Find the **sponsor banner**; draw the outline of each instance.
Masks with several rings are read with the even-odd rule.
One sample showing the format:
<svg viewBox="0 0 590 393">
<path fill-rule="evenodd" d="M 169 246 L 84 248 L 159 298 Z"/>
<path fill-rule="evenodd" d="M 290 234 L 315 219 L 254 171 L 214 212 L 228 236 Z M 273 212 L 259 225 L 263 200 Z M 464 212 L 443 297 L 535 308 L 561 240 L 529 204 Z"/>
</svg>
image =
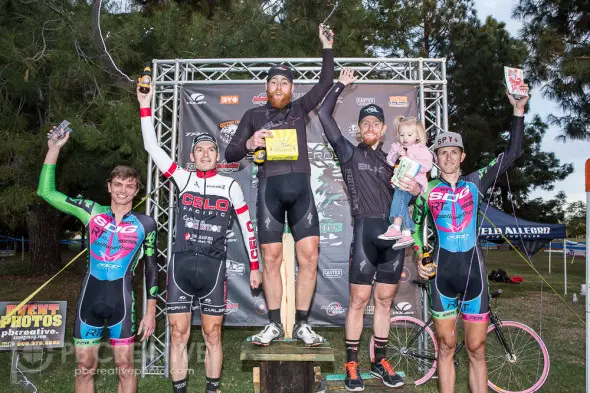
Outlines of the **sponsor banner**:
<svg viewBox="0 0 590 393">
<path fill-rule="evenodd" d="M 353 221 L 350 215 L 350 207 L 337 157 L 325 138 L 316 110 L 308 115 L 308 155 L 311 166 L 311 184 L 320 220 L 320 252 L 317 287 L 310 317 L 312 323 L 327 326 L 343 326 L 349 301 L 348 264 Z M 192 138 L 199 132 L 208 132 L 216 137 L 219 145 L 220 157 L 218 171 L 221 175 L 233 177 L 242 187 L 245 199 L 249 206 L 253 223 L 256 227 L 257 166 L 247 157 L 236 163 L 229 163 L 223 159 L 225 150 L 238 128 L 241 118 L 248 109 L 266 105 L 267 99 L 263 84 L 251 85 L 227 85 L 184 86 L 181 95 L 179 131 L 179 148 L 177 155 L 180 165 L 188 169 L 195 169 L 189 159 Z M 361 107 L 370 104 L 376 104 L 383 108 L 389 129 L 385 136 L 383 149 L 387 152 L 394 139 L 392 123 L 396 115 L 417 116 L 416 87 L 404 86 L 357 85 L 345 90 L 339 98 L 334 115 L 344 136 L 353 143 L 358 144 L 358 115 Z M 228 231 L 228 253 L 226 265 L 228 284 L 227 294 L 228 306 L 224 320 L 224 325 L 251 326 L 260 326 L 268 323 L 267 308 L 261 291 L 253 292 L 249 285 L 249 263 L 239 226 L 235 219 Z M 406 261 L 396 302 L 408 302 L 412 309 L 399 312 L 412 312 L 420 316 L 417 300 L 418 289 L 411 285 L 412 264 Z M 293 99 L 299 99 L 312 88 L 308 85 L 296 85 Z M 372 322 L 372 309 L 368 308 L 365 323 L 369 326 Z M 193 314 L 193 323 L 200 324 L 200 316 L 198 308 Z"/>
<path fill-rule="evenodd" d="M 64 346 L 64 340 L 66 319 L 67 301 L 36 301 L 30 302 L 25 305 L 9 318 L 5 316 L 14 309 L 20 302 L 16 301 L 14 302 L 0 302 L 0 350 L 52 348 L 60 348 Z"/>
</svg>

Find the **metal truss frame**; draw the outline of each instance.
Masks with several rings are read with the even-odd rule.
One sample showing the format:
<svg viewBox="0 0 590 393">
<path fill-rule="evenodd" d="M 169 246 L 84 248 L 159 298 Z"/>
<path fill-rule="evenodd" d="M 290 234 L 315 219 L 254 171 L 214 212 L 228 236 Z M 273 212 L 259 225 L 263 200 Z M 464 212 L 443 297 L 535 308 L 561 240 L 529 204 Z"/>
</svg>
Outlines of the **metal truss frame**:
<svg viewBox="0 0 590 393">
<path fill-rule="evenodd" d="M 182 59 L 153 61 L 153 83 L 156 89 L 152 109 L 158 141 L 174 161 L 178 152 L 177 136 L 178 132 L 180 88 L 184 85 L 231 84 L 263 84 L 269 67 L 276 64 L 288 64 L 293 70 L 296 84 L 312 84 L 318 81 L 322 64 L 322 58 L 246 58 L 242 59 Z M 448 129 L 446 65 L 445 59 L 409 58 L 336 58 L 335 63 L 336 72 L 345 67 L 353 68 L 359 77 L 356 84 L 411 85 L 418 87 L 418 107 L 419 115 L 431 139 Z M 159 237 L 158 268 L 162 276 L 167 273 L 167 262 L 171 256 L 172 237 L 174 220 L 174 185 L 169 181 L 164 181 L 154 163 L 149 158 L 147 176 L 147 192 L 149 196 L 145 212 L 156 220 Z M 150 339 L 142 344 L 142 375 L 169 375 L 169 349 L 170 338 L 165 309 L 165 291 L 161 291 L 157 299 L 157 329 Z M 144 290 L 144 314 L 147 300 L 145 289 Z"/>
</svg>

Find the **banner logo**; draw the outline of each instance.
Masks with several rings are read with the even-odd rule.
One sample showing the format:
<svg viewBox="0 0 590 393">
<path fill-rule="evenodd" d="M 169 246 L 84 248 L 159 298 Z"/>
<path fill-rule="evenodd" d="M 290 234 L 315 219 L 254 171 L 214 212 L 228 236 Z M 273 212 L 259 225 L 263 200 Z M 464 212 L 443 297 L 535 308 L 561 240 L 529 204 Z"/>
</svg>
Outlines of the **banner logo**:
<svg viewBox="0 0 590 393">
<path fill-rule="evenodd" d="M 339 302 L 332 302 L 326 306 L 322 306 L 321 309 L 326 310 L 326 314 L 329 316 L 334 316 L 345 313 L 347 310 L 347 308 L 343 308 Z"/>
<path fill-rule="evenodd" d="M 371 104 L 375 104 L 376 99 L 373 97 L 357 97 L 356 100 L 356 104 L 359 106 L 365 106 Z M 372 108 L 367 108 L 370 109 Z"/>
<path fill-rule="evenodd" d="M 229 276 L 242 275 L 244 275 L 245 271 L 245 267 L 244 263 L 241 263 L 233 260 L 227 259 L 226 260 L 226 269 Z"/>
<path fill-rule="evenodd" d="M 267 312 L 267 307 L 264 299 L 258 299 L 255 303 L 254 307 L 255 309 L 256 314 L 261 315 L 265 315 Z"/>
<path fill-rule="evenodd" d="M 389 99 L 388 106 L 391 107 L 409 107 L 408 97 L 406 96 L 390 96 Z"/>
<path fill-rule="evenodd" d="M 239 96 L 237 95 L 230 95 L 226 96 L 220 96 L 220 104 L 224 105 L 229 104 L 239 104 Z"/>
<path fill-rule="evenodd" d="M 225 307 L 225 314 L 229 314 L 237 312 L 239 309 L 239 303 L 234 303 L 229 300 L 227 300 Z"/>
<path fill-rule="evenodd" d="M 220 140 L 226 144 L 229 144 L 235 133 L 237 129 L 239 124 L 239 120 L 229 120 L 223 122 L 219 124 L 220 132 Z"/>
<path fill-rule="evenodd" d="M 324 278 L 330 279 L 334 279 L 341 278 L 343 274 L 343 273 L 342 269 L 322 269 L 322 274 Z"/>
<path fill-rule="evenodd" d="M 199 93 L 194 93 L 190 95 L 190 101 L 187 103 L 190 105 L 199 105 L 206 104 L 205 97 L 203 94 Z"/>
<path fill-rule="evenodd" d="M 261 106 L 265 105 L 267 102 L 267 94 L 265 93 L 261 93 L 253 97 L 252 102 L 254 104 Z"/>
<path fill-rule="evenodd" d="M 222 161 L 217 164 L 217 169 L 224 173 L 228 173 L 237 172 L 239 171 L 240 163 L 241 162 L 235 162 L 229 163 L 225 160 Z"/>
</svg>

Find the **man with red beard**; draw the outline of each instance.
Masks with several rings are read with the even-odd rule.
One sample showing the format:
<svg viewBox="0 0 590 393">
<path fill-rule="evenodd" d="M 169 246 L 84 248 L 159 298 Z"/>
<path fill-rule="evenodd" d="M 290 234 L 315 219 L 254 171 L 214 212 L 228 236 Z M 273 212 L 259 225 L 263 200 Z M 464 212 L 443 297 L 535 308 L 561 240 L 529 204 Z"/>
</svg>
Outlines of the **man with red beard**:
<svg viewBox="0 0 590 393">
<path fill-rule="evenodd" d="M 293 336 L 308 345 L 319 345 L 325 340 L 313 331 L 307 321 L 316 282 L 319 241 L 319 220 L 310 183 L 310 165 L 308 157 L 306 127 L 307 116 L 321 101 L 332 85 L 334 76 L 333 45 L 333 32 L 319 24 L 319 37 L 323 45 L 323 61 L 319 82 L 304 96 L 291 102 L 294 87 L 292 70 L 284 65 L 271 67 L 265 84 L 268 101 L 266 105 L 248 110 L 244 115 L 231 141 L 225 151 L 225 159 L 229 162 L 239 161 L 258 147 L 265 147 L 265 137 L 271 136 L 271 130 L 282 129 L 296 129 L 298 149 L 298 158 L 294 160 L 266 161 L 258 170 L 259 185 L 257 207 L 258 236 L 264 261 L 263 284 L 270 322 L 260 333 L 252 337 L 253 344 L 265 345 L 284 336 L 284 330 L 280 320 L 280 308 L 282 296 L 282 285 L 280 270 L 283 257 L 282 238 L 286 211 L 290 228 L 296 243 L 296 252 L 299 268 L 296 286 L 296 321 L 293 331 Z"/>
<path fill-rule="evenodd" d="M 357 146 L 343 136 L 333 116 L 333 112 L 339 96 L 347 85 L 356 81 L 353 70 L 344 68 L 341 72 L 339 80 L 330 91 L 321 106 L 318 115 L 327 139 L 337 155 L 346 184 L 353 218 L 353 240 L 351 246 L 349 269 L 350 297 L 345 326 L 345 337 L 347 360 L 345 367 L 346 375 L 344 383 L 347 391 L 364 391 L 364 385 L 359 368 L 357 356 L 363 325 L 363 313 L 373 291 L 374 307 L 373 321 L 374 341 L 373 345 L 374 357 L 371 361 L 370 371 L 372 376 L 380 379 L 387 387 L 401 387 L 404 383 L 402 377 L 395 372 L 387 359 L 387 348 L 391 307 L 403 269 L 405 249 L 391 249 L 395 241 L 378 239 L 379 231 L 389 226 L 389 211 L 394 190 L 390 182 L 394 170 L 387 162 L 387 155 L 382 149 L 381 138 L 387 130 L 383 109 L 374 103 L 366 106 L 360 110 L 358 121 L 361 141 Z M 405 178 L 398 189 L 404 190 L 415 196 L 420 193 L 420 186 L 415 179 Z"/>
</svg>

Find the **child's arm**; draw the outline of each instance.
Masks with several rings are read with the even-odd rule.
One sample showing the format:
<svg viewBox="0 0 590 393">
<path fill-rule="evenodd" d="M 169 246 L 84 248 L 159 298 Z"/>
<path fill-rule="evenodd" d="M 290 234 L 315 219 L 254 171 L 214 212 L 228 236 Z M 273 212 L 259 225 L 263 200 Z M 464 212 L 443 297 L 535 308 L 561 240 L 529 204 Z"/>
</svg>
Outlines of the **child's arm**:
<svg viewBox="0 0 590 393">
<path fill-rule="evenodd" d="M 421 166 L 419 173 L 425 173 L 431 170 L 433 165 L 433 156 L 429 149 L 424 145 L 418 144 L 413 146 L 412 153 L 412 158 L 420 164 Z"/>
<path fill-rule="evenodd" d="M 387 158 L 388 165 L 395 166 L 396 162 L 398 158 L 400 149 L 401 149 L 401 145 L 396 142 L 391 145 Z"/>
</svg>

